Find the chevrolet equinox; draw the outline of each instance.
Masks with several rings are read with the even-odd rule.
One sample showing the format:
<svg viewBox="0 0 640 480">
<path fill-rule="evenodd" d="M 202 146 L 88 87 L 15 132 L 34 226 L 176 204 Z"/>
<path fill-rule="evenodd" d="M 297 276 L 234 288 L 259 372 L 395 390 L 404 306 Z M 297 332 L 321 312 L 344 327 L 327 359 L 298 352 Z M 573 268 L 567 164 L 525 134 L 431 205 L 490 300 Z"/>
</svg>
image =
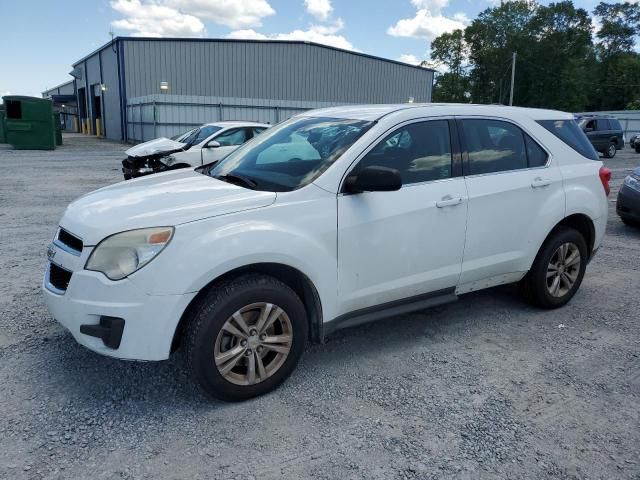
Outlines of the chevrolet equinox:
<svg viewBox="0 0 640 480">
<path fill-rule="evenodd" d="M 496 106 L 408 104 L 336 107 L 302 113 L 262 133 L 217 163 L 140 178 L 99 189 L 74 201 L 66 210 L 49 250 L 43 286 L 48 310 L 83 346 L 101 354 L 124 359 L 163 360 L 181 346 L 195 380 L 208 394 L 227 400 L 241 400 L 269 392 L 285 380 L 295 368 L 307 341 L 320 342 L 335 330 L 456 300 L 461 294 L 519 281 L 528 300 L 541 308 L 557 308 L 567 303 L 580 287 L 587 264 L 600 245 L 605 231 L 610 174 L 571 114 L 554 111 Z"/>
</svg>

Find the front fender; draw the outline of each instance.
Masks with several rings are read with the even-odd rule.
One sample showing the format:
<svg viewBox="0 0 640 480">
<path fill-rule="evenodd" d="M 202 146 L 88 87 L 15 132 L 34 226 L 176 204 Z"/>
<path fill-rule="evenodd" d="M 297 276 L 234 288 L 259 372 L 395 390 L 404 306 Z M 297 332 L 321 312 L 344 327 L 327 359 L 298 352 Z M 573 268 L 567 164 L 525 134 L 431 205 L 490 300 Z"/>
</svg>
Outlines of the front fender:
<svg viewBox="0 0 640 480">
<path fill-rule="evenodd" d="M 231 270 L 257 263 L 279 263 L 299 270 L 311 280 L 319 294 L 323 310 L 329 319 L 333 312 L 331 306 L 335 304 L 337 261 L 336 204 L 334 195 L 324 192 L 316 199 L 300 201 L 280 201 L 272 206 L 179 225 L 169 246 L 153 261 L 129 278 L 152 295 L 172 295 L 176 292 L 191 293 L 199 291 L 212 281 Z"/>
</svg>

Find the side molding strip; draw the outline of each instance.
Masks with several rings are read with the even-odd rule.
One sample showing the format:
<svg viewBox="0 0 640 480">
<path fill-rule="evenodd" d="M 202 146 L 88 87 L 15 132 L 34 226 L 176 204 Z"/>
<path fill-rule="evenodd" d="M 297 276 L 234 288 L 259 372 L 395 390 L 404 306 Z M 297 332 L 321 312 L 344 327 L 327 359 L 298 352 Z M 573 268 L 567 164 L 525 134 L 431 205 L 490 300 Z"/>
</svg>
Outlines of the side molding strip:
<svg viewBox="0 0 640 480">
<path fill-rule="evenodd" d="M 455 287 L 451 287 L 433 292 L 416 296 L 379 305 L 360 309 L 340 316 L 323 324 L 323 333 L 325 338 L 332 333 L 338 330 L 380 320 L 386 318 L 425 309 L 444 304 L 456 301 L 458 297 L 455 293 Z"/>
</svg>

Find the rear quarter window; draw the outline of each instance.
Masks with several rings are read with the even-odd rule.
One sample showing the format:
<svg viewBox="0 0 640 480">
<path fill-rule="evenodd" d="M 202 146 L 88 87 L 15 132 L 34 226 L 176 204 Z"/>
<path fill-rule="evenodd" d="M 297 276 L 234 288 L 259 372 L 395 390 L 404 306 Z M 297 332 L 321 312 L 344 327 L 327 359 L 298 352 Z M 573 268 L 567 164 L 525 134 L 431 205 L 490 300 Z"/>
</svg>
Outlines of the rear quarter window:
<svg viewBox="0 0 640 480">
<path fill-rule="evenodd" d="M 582 130 L 574 120 L 541 120 L 536 122 L 577 152 L 586 158 L 593 160 L 599 160 L 598 154 Z"/>
<path fill-rule="evenodd" d="M 620 123 L 617 119 L 614 118 L 609 120 L 611 128 L 611 129 L 616 130 L 622 130 L 622 127 Z"/>
</svg>

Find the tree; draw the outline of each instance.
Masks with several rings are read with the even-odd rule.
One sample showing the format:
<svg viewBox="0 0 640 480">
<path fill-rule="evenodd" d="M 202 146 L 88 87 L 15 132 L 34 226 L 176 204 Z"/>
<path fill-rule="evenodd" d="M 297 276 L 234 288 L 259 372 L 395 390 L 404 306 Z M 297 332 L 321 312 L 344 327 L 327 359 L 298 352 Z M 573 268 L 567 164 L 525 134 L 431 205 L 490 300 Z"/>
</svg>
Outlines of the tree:
<svg viewBox="0 0 640 480">
<path fill-rule="evenodd" d="M 593 106 L 597 109 L 622 109 L 632 100 L 640 97 L 640 57 L 634 50 L 636 37 L 640 32 L 640 6 L 629 2 L 613 4 L 602 2 L 594 10 L 594 14 L 600 18 L 601 28 L 596 34 L 598 41 L 596 52 L 598 56 L 598 65 L 597 84 L 593 97 Z"/>
<path fill-rule="evenodd" d="M 456 30 L 452 32 L 443 34 L 435 39 L 431 45 L 431 62 L 430 66 L 443 69 L 446 71 L 437 75 L 434 94 L 434 100 L 438 101 L 457 102 L 463 102 L 468 101 L 469 94 L 468 89 L 469 82 L 465 70 L 465 65 L 468 54 L 466 45 L 464 41 L 462 30 Z"/>
<path fill-rule="evenodd" d="M 593 13 L 600 18 L 601 26 L 596 35 L 600 42 L 598 50 L 602 58 L 632 51 L 635 44 L 635 37 L 640 31 L 640 5 L 626 2 L 614 4 L 602 2 L 596 6 Z"/>
</svg>

